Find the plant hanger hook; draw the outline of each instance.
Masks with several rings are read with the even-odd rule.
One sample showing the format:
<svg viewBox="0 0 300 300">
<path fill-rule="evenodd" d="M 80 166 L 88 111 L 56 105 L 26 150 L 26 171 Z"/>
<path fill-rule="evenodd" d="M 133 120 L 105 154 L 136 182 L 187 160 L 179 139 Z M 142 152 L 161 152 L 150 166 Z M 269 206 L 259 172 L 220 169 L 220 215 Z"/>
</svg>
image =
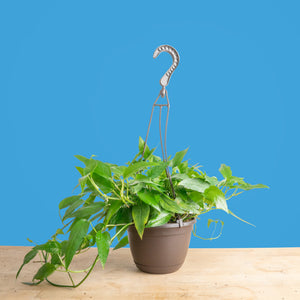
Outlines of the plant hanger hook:
<svg viewBox="0 0 300 300">
<path fill-rule="evenodd" d="M 161 45 L 154 51 L 153 58 L 156 58 L 162 52 L 167 52 L 172 56 L 173 62 L 171 66 L 163 76 L 160 81 L 160 84 L 162 87 L 160 94 L 162 98 L 163 97 L 165 96 L 165 89 L 169 82 L 171 76 L 174 71 L 177 67 L 179 63 L 180 57 L 179 59 L 179 55 L 175 48 L 171 47 L 173 46 L 165 45 Z"/>
</svg>

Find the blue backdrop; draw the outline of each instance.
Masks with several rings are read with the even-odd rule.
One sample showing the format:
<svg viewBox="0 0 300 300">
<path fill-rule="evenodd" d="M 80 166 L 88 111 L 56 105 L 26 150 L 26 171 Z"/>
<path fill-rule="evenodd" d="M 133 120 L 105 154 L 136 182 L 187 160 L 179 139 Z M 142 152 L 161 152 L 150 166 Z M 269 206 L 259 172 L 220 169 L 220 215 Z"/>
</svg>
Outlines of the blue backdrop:
<svg viewBox="0 0 300 300">
<path fill-rule="evenodd" d="M 168 86 L 171 108 L 169 124 L 168 154 L 190 147 L 187 157 L 193 163 L 199 162 L 209 174 L 220 177 L 218 170 L 221 163 L 231 165 L 234 175 L 243 177 L 251 183 L 264 183 L 271 187 L 267 190 L 253 190 L 229 201 L 229 209 L 257 226 L 252 227 L 222 212 L 213 212 L 198 222 L 198 234 L 210 237 L 205 220 L 209 218 L 222 218 L 225 222 L 223 234 L 218 240 L 205 241 L 192 237 L 191 247 L 273 247 L 300 246 L 298 229 L 300 208 L 299 188 L 299 128 L 300 36 L 299 1 L 161 1 L 105 1 L 2 1 L 0 5 L 0 26 L 1 172 L 1 192 L 0 245 L 28 245 L 27 236 L 39 243 L 46 241 L 60 225 L 57 206 L 61 199 L 70 195 L 78 179 L 75 154 L 88 155 L 96 154 L 100 160 L 123 164 L 130 160 L 137 150 L 138 136 L 145 136 L 152 104 L 160 89 L 159 80 L 171 63 L 171 57 L 164 53 L 154 60 L 152 54 L 156 47 L 162 44 L 172 44 L 179 52 L 181 61 Z M 149 142 L 151 147 L 159 145 L 158 130 L 153 126 Z"/>
</svg>

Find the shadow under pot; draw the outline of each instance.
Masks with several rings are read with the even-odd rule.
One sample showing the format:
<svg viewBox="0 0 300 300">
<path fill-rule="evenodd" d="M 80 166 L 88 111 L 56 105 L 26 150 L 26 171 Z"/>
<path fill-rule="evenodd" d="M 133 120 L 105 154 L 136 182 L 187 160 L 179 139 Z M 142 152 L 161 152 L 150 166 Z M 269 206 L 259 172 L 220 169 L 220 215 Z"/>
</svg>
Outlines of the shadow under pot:
<svg viewBox="0 0 300 300">
<path fill-rule="evenodd" d="M 145 228 L 142 240 L 139 236 L 134 225 L 130 225 L 127 229 L 131 253 L 137 268 L 144 272 L 158 274 L 163 274 L 175 272 L 182 266 L 186 257 L 190 242 L 191 234 L 193 226 L 196 222 L 196 218 L 187 222 L 183 222 L 181 228 L 178 223 L 168 223 L 157 227 Z"/>
</svg>

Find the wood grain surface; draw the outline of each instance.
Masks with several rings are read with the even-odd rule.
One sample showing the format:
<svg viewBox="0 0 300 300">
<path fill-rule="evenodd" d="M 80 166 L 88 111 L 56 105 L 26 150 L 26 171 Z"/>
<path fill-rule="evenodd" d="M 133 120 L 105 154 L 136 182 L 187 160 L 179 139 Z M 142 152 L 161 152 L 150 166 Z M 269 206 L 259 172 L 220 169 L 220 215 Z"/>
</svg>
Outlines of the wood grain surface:
<svg viewBox="0 0 300 300">
<path fill-rule="evenodd" d="M 127 299 L 226 299 L 230 300 L 239 299 L 265 299 L 269 300 L 278 299 L 282 300 L 291 299 L 300 300 L 300 248 L 264 248 L 242 249 L 190 249 L 183 267 L 178 271 L 172 274 L 154 275 L 141 272 L 135 266 L 131 257 L 129 249 L 122 249 L 111 251 L 104 271 L 98 262 L 90 276 L 82 285 L 75 289 L 71 288 L 60 288 L 54 287 L 45 282 L 37 286 L 29 286 L 22 284 L 22 281 L 31 281 L 34 272 L 41 265 L 36 261 L 25 266 L 18 280 L 14 279 L 25 253 L 29 251 L 31 247 L 22 247 L 0 246 L 0 300 L 13 299 L 65 299 L 116 299 L 120 300 Z M 87 267 L 98 251 L 94 248 L 76 258 L 71 267 L 81 269 Z M 57 272 L 51 276 L 52 281 L 70 284 L 65 273 Z M 82 274 L 76 274 L 75 280 L 80 280 Z"/>
</svg>

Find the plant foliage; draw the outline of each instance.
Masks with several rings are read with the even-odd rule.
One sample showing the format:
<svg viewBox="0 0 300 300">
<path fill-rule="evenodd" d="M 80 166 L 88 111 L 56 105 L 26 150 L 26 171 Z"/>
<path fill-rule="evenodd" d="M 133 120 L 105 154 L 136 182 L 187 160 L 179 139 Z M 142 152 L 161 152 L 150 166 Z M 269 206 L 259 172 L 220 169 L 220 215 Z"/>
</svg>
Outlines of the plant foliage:
<svg viewBox="0 0 300 300">
<path fill-rule="evenodd" d="M 77 287 L 85 280 L 99 260 L 104 268 L 108 257 L 110 246 L 116 238 L 118 242 L 114 249 L 118 249 L 128 244 L 128 238 L 125 234 L 128 226 L 133 225 L 142 239 L 145 228 L 159 226 L 169 222 L 175 222 L 179 219 L 186 221 L 196 218 L 203 214 L 216 209 L 220 209 L 240 219 L 228 209 L 227 201 L 245 191 L 257 188 L 266 188 L 267 186 L 260 184 L 252 185 L 245 182 L 243 178 L 233 176 L 230 167 L 222 164 L 219 170 L 223 177 L 220 181 L 215 177 L 210 177 L 196 165 L 189 165 L 188 161 L 184 159 L 188 149 L 176 153 L 172 159 L 165 161 L 153 154 L 155 149 L 150 149 L 147 145 L 143 156 L 144 142 L 140 137 L 139 142 L 139 151 L 132 161 L 123 166 L 103 162 L 92 157 L 88 158 L 78 155 L 74 156 L 85 165 L 76 167 L 80 174 L 78 186 L 79 192 L 62 200 L 58 205 L 63 226 L 44 244 L 35 246 L 27 253 L 21 266 L 17 273 L 17 277 L 23 267 L 40 254 L 41 267 L 33 277 L 31 285 L 35 285 L 45 280 L 56 286 L 69 286 L 53 283 L 48 277 L 56 270 L 65 271 L 69 276 L 71 283 L 70 287 Z M 87 273 L 79 283 L 75 284 L 72 278 L 70 266 L 74 256 L 96 245 L 98 249 L 98 254 L 90 267 L 82 271 Z M 224 225 L 222 221 L 209 219 L 208 228 L 211 223 Z M 167 174 L 166 168 L 168 168 L 172 183 Z M 115 235 L 111 233 L 115 228 Z"/>
</svg>

